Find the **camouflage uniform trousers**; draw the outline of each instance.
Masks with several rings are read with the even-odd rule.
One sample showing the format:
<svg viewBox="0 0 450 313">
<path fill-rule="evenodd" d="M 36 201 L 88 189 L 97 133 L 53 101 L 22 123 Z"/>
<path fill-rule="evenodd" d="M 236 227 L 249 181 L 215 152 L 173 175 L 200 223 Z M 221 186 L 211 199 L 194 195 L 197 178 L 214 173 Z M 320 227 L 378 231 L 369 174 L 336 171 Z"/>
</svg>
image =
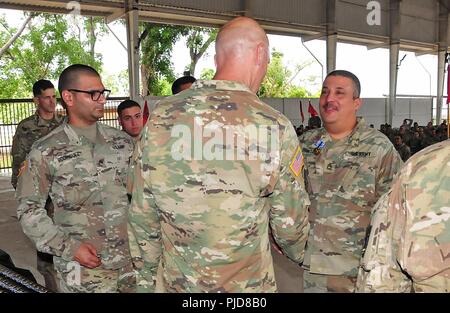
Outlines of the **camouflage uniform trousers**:
<svg viewBox="0 0 450 313">
<path fill-rule="evenodd" d="M 53 256 L 49 254 L 37 251 L 37 270 L 44 278 L 45 283 L 45 287 L 51 291 L 58 292 L 58 284 L 57 275 L 53 263 Z M 53 217 L 54 207 L 49 197 L 46 202 L 45 208 L 49 217 Z"/>
<path fill-rule="evenodd" d="M 60 286 L 60 292 L 67 293 L 132 293 L 136 292 L 136 277 L 133 269 L 131 263 L 130 264 L 117 270 L 99 269 L 91 269 L 81 266 L 79 276 L 79 281 L 76 280 L 70 268 L 64 271 L 57 269 Z"/>
<path fill-rule="evenodd" d="M 303 276 L 303 283 L 304 293 L 354 293 L 357 278 L 356 276 L 334 275 L 327 275 L 310 273 L 310 272 L 304 269 Z"/>
</svg>

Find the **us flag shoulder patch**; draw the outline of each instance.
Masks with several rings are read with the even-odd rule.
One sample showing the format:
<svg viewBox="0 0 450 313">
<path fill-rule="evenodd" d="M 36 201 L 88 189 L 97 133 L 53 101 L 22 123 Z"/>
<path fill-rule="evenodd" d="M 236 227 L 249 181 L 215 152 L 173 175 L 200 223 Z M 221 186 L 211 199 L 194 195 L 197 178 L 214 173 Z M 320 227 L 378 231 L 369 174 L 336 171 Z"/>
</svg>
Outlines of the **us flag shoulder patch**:
<svg viewBox="0 0 450 313">
<path fill-rule="evenodd" d="M 28 165 L 28 161 L 27 159 L 23 161 L 18 173 L 18 177 L 22 175 L 25 170 L 27 169 Z"/>
<path fill-rule="evenodd" d="M 304 163 L 303 155 L 301 150 L 300 146 L 298 146 L 290 165 L 290 168 L 295 176 L 299 176 L 302 170 Z"/>
</svg>

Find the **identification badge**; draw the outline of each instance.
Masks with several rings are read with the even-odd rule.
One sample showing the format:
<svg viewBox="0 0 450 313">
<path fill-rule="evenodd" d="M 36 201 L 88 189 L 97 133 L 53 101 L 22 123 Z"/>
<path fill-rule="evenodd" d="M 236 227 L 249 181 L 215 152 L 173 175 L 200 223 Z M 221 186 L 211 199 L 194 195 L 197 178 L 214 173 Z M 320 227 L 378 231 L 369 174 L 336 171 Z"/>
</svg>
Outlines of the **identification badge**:
<svg viewBox="0 0 450 313">
<path fill-rule="evenodd" d="M 321 151 L 325 146 L 325 142 L 321 139 L 319 140 L 314 144 L 315 148 L 314 147 L 313 152 L 315 155 L 319 155 L 321 152 Z"/>
</svg>

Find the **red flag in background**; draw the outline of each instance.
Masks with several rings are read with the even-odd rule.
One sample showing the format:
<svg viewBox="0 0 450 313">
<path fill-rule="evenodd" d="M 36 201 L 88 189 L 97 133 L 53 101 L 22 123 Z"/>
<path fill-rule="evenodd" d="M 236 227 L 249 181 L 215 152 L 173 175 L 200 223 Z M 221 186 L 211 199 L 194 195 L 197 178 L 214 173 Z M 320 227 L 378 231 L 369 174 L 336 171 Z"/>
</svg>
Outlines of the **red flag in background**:
<svg viewBox="0 0 450 313">
<path fill-rule="evenodd" d="M 304 121 L 304 115 L 302 105 L 301 99 L 300 101 L 300 110 L 301 122 L 303 125 Z"/>
<path fill-rule="evenodd" d="M 312 116 L 310 117 L 318 116 L 318 113 L 317 112 L 312 105 L 310 100 L 309 99 L 308 113 Z"/>
<path fill-rule="evenodd" d="M 143 112 L 143 124 L 145 125 L 149 116 L 149 112 L 147 100 L 145 100 Z"/>
</svg>

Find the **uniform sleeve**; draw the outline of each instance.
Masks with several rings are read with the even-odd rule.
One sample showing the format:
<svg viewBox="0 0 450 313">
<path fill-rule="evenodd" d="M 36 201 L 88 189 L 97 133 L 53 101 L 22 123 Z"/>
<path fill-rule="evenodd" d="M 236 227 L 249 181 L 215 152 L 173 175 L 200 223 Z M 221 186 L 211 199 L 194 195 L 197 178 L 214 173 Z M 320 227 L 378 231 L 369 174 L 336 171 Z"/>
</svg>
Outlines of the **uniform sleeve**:
<svg viewBox="0 0 450 313">
<path fill-rule="evenodd" d="M 13 138 L 11 153 L 12 157 L 12 170 L 11 183 L 15 190 L 17 187 L 17 185 L 19 170 L 22 164 L 26 157 L 25 147 L 26 145 L 26 136 L 21 125 L 17 129 Z"/>
<path fill-rule="evenodd" d="M 74 255 L 81 243 L 65 234 L 52 220 L 48 215 L 45 206 L 48 196 L 51 183 L 51 177 L 48 164 L 45 161 L 40 150 L 32 149 L 26 160 L 26 164 L 19 178 L 17 187 L 16 196 L 19 203 L 17 211 L 19 221 L 25 234 L 35 243 L 37 250 L 54 255 L 59 256 L 68 261 L 72 260 Z"/>
<path fill-rule="evenodd" d="M 384 194 L 388 192 L 392 185 L 392 182 L 395 176 L 400 170 L 404 164 L 399 154 L 391 144 L 387 151 L 382 158 L 379 168 L 378 174 L 376 178 L 376 192 L 379 197 Z"/>
<path fill-rule="evenodd" d="M 133 171 L 130 175 L 130 182 L 132 187 L 131 194 L 131 203 L 128 218 L 128 227 L 130 251 L 137 279 L 137 292 L 155 292 L 156 275 L 162 248 L 161 243 L 161 235 L 159 219 L 156 204 L 152 193 L 145 179 L 149 168 L 142 163 L 146 161 L 137 145 L 129 167 Z"/>
<path fill-rule="evenodd" d="M 398 254 L 402 247 L 403 240 L 400 239 L 404 236 L 406 217 L 406 211 L 404 206 L 403 191 L 401 187 L 401 182 L 396 182 L 391 192 L 382 196 L 374 207 L 374 212 L 372 218 L 370 235 L 368 241 L 361 263 L 358 275 L 356 290 L 358 292 L 411 292 L 412 283 L 408 277 L 403 273 L 398 261 Z"/>
<path fill-rule="evenodd" d="M 269 195 L 270 215 L 270 224 L 275 241 L 286 255 L 295 262 L 300 263 L 303 261 L 305 246 L 309 231 L 308 210 L 310 203 L 308 195 L 305 189 L 303 178 L 303 155 L 296 135 L 293 128 L 290 124 L 285 130 L 281 139 L 280 164 L 280 174 L 274 176 L 275 182 L 273 192 Z"/>
</svg>

